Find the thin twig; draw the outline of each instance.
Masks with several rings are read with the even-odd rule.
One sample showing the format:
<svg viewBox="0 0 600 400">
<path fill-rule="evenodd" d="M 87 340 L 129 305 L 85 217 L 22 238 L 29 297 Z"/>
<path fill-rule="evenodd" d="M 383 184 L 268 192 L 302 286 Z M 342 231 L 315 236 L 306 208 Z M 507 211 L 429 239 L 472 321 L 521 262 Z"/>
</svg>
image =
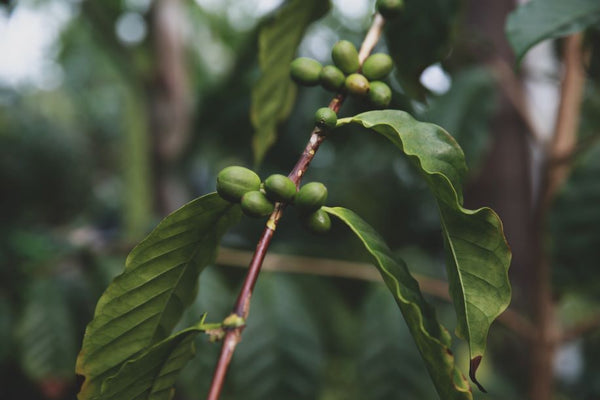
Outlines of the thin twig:
<svg viewBox="0 0 600 400">
<path fill-rule="evenodd" d="M 580 322 L 565 330 L 560 337 L 560 342 L 567 342 L 578 338 L 599 328 L 600 328 L 600 313 L 593 316 Z"/>
<path fill-rule="evenodd" d="M 264 259 L 280 218 L 285 208 L 285 204 L 277 203 L 274 211 L 267 222 L 252 259 L 241 290 L 234 307 L 234 313 L 245 320 L 248 316 L 251 296 Z M 232 328 L 227 331 L 208 395 L 207 400 L 218 400 L 223 386 L 227 370 L 236 347 L 239 342 L 244 326 Z M 325 137 L 324 133 L 316 127 L 311 133 L 309 142 L 289 176 L 298 187 L 305 172 Z M 360 65 L 372 50 L 381 36 L 384 19 L 377 13 L 359 51 Z M 339 94 L 330 102 L 329 107 L 337 113 L 345 98 L 344 94 Z"/>
<path fill-rule="evenodd" d="M 506 61 L 499 57 L 494 57 L 488 64 L 499 84 L 500 89 L 503 91 L 526 126 L 527 132 L 534 143 L 539 146 L 543 147 L 544 143 L 542 137 L 534 123 L 531 117 L 529 108 L 525 101 L 525 97 L 521 83 L 516 76 L 513 70 Z"/>
<path fill-rule="evenodd" d="M 265 258 L 262 266 L 262 270 L 291 273 L 307 274 L 331 277 L 361 280 L 375 282 L 383 282 L 381 276 L 377 270 L 373 268 L 372 264 L 312 257 L 277 254 L 270 253 Z M 509 308 L 498 317 L 498 322 L 514 333 L 527 339 L 533 339 L 535 335 L 535 327 L 527 318 L 517 311 Z M 412 274 L 419 283 L 421 291 L 426 294 L 447 301 L 451 301 L 447 282 L 415 273 Z M 245 268 L 252 256 L 252 252 L 220 247 L 216 263 L 222 265 Z"/>
<path fill-rule="evenodd" d="M 600 133 L 596 133 L 579 141 L 573 149 L 569 153 L 560 155 L 556 155 L 548 160 L 549 167 L 554 168 L 558 165 L 563 164 L 570 164 L 582 153 L 588 150 L 600 140 Z"/>
<path fill-rule="evenodd" d="M 564 59 L 565 68 L 561 90 L 561 95 L 554 135 L 545 155 L 545 161 L 542 165 L 542 183 L 535 212 L 536 225 L 540 232 L 544 229 L 549 208 L 558 190 L 565 180 L 571 166 L 566 163 L 554 165 L 550 162 L 553 158 L 572 153 L 575 147 L 580 115 L 585 78 L 583 67 L 582 34 L 578 33 L 565 38 Z M 534 308 L 536 332 L 535 340 L 531 341 L 531 360 L 530 399 L 535 400 L 545 400 L 552 397 L 553 389 L 553 358 L 561 337 L 559 324 L 556 314 L 556 306 L 553 298 L 551 265 L 540 236 L 536 245 L 537 261 L 534 266 L 536 284 L 535 289 Z"/>
<path fill-rule="evenodd" d="M 569 36 L 565 41 L 565 72 L 562 85 L 561 96 L 554 136 L 548 156 L 549 160 L 563 157 L 568 154 L 572 154 L 575 150 L 581 110 L 585 80 L 584 63 L 582 48 L 583 35 L 579 33 Z M 563 163 L 552 165 L 548 164 L 547 186 L 543 206 L 547 206 L 568 175 L 570 165 Z"/>
</svg>

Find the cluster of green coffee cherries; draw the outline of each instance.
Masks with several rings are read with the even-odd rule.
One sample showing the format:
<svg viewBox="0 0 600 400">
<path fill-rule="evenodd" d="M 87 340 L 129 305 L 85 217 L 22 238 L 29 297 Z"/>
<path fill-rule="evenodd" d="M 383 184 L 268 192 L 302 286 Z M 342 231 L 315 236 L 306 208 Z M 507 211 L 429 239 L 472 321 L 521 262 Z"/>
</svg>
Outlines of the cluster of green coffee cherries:
<svg viewBox="0 0 600 400">
<path fill-rule="evenodd" d="M 393 64 L 391 57 L 383 52 L 370 55 L 364 62 L 361 69 L 357 50 L 353 43 L 346 40 L 341 40 L 334 45 L 331 54 L 334 65 L 328 65 L 324 67 L 316 60 L 305 57 L 297 58 L 291 62 L 290 73 L 293 80 L 299 84 L 307 86 L 314 86 L 321 84 L 325 89 L 337 92 L 343 91 L 361 97 L 366 97 L 375 108 L 384 108 L 390 103 L 392 96 L 391 88 L 382 81 L 392 70 Z"/>
<path fill-rule="evenodd" d="M 252 170 L 239 166 L 230 166 L 221 170 L 217 176 L 217 192 L 223 199 L 235 203 L 240 203 L 243 213 L 251 217 L 265 217 L 273 213 L 275 203 L 279 202 L 294 205 L 298 210 L 305 226 L 315 233 L 325 233 L 331 228 L 331 221 L 329 216 L 322 208 L 327 198 L 327 188 L 321 182 L 311 182 L 304 185 L 297 191 L 294 182 L 286 176 L 279 174 L 273 174 L 262 182 L 259 176 Z"/>
</svg>

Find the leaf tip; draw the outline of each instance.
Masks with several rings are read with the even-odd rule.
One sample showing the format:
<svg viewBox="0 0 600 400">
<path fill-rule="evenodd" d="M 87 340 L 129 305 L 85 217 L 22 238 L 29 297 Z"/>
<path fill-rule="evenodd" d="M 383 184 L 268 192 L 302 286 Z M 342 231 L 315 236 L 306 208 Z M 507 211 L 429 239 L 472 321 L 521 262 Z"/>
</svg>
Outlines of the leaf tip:
<svg viewBox="0 0 600 400">
<path fill-rule="evenodd" d="M 476 377 L 476 373 L 482 359 L 481 355 L 471 358 L 469 372 L 469 376 L 471 380 L 478 388 L 481 392 L 486 393 L 487 393 L 487 391 L 479 382 Z"/>
<path fill-rule="evenodd" d="M 81 390 L 86 379 L 86 377 L 85 376 L 80 374 L 76 374 L 76 382 L 77 392 L 79 393 Z"/>
</svg>

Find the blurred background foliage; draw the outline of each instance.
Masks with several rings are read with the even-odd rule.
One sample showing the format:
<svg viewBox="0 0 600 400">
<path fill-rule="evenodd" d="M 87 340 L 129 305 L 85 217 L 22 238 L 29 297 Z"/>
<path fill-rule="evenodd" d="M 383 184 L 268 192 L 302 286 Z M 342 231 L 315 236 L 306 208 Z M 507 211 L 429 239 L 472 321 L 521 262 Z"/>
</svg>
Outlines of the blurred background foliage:
<svg viewBox="0 0 600 400">
<path fill-rule="evenodd" d="M 0 58 L 0 113 L 0 399 L 74 399 L 77 387 L 73 363 L 99 295 L 122 267 L 127 252 L 167 213 L 194 197 L 214 190 L 216 172 L 230 164 L 253 165 L 253 129 L 250 118 L 251 90 L 260 75 L 257 40 L 262 22 L 282 5 L 279 0 L 106 0 L 100 1 L 24 0 L 0 6 L 0 44 L 8 49 Z M 428 399 L 437 397 L 395 304 L 378 283 L 356 279 L 267 272 L 259 280 L 250 318 L 226 385 L 225 399 Z M 377 49 L 390 51 L 399 66 L 390 81 L 394 94 L 393 107 L 409 111 L 419 119 L 435 122 L 451 132 L 463 147 L 471 172 L 467 204 L 496 206 L 507 226 L 508 239 L 521 228 L 495 193 L 520 187 L 499 188 L 491 179 L 502 166 L 491 161 L 504 133 L 495 131 L 497 116 L 502 115 L 501 86 L 493 69 L 480 57 L 497 51 L 480 26 L 490 23 L 471 2 L 454 0 L 408 1 L 403 22 L 392 26 Z M 444 280 L 441 236 L 436 210 L 423 182 L 383 139 L 344 127 L 323 144 L 305 179 L 325 182 L 330 191 L 329 204 L 351 208 L 375 227 L 415 273 Z M 599 31 L 591 29 L 587 37 L 591 52 L 580 134 L 585 143 L 569 180 L 557 201 L 544 236 L 554 261 L 561 316 L 569 326 L 597 313 L 599 280 L 600 214 L 599 145 L 593 140 L 600 132 L 598 63 Z M 527 345 L 498 322 L 491 330 L 488 358 L 479 371 L 491 399 L 525 399 L 527 390 Z M 341 37 L 360 44 L 375 8 L 372 0 L 334 0 L 328 14 L 308 27 L 296 53 L 328 63 L 331 46 Z M 599 399 L 600 336 L 597 332 L 565 343 L 558 351 L 555 369 L 560 399 Z M 262 177 L 291 170 L 309 135 L 314 109 L 326 105 L 332 95 L 323 90 L 300 88 L 291 115 L 278 127 L 279 137 L 257 169 Z M 361 261 L 366 257 L 350 236 L 337 225 L 327 237 L 316 237 L 304 232 L 293 211 L 286 214 L 272 246 L 272 252 Z M 202 274 L 198 298 L 181 323 L 186 327 L 207 310 L 211 322 L 227 315 L 243 276 L 243 269 L 217 264 Z M 175 399 L 200 399 L 206 394 L 219 347 L 202 338 L 197 342 L 197 356 L 183 372 Z M 12 70 L 5 60 L 21 50 L 8 42 L 21 25 L 37 33 L 44 45 L 37 58 Z M 246 220 L 224 238 L 224 247 L 252 251 L 263 222 Z M 517 248 L 512 271 L 516 306 L 527 310 L 526 293 L 531 282 Z M 529 162 L 525 139 L 515 148 L 504 148 L 500 163 Z M 431 297 L 445 326 L 454 327 L 451 309 L 443 298 Z M 348 117 L 366 109 L 361 103 L 350 98 L 340 114 Z M 467 369 L 466 348 L 457 339 L 455 351 L 463 371 Z M 560 74 L 552 70 L 541 78 L 556 88 Z M 495 187 L 482 195 L 481 179 Z M 548 56 L 558 65 L 557 52 Z"/>
</svg>

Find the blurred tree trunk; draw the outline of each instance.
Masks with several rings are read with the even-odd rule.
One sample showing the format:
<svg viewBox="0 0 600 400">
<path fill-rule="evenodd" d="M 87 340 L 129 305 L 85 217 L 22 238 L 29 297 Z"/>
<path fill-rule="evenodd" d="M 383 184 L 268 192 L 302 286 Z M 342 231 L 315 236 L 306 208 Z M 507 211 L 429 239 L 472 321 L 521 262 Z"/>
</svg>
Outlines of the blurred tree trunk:
<svg viewBox="0 0 600 400">
<path fill-rule="evenodd" d="M 149 108 L 150 130 L 152 135 L 155 179 L 155 199 L 157 211 L 160 215 L 165 215 L 178 207 L 188 199 L 184 186 L 177 177 L 176 170 L 182 153 L 189 141 L 191 118 L 191 94 L 189 88 L 189 76 L 187 70 L 184 37 L 184 24 L 186 20 L 180 0 L 156 0 L 150 14 L 150 36 L 153 71 L 147 84 Z"/>
<path fill-rule="evenodd" d="M 549 288 L 542 287 L 548 283 L 549 276 L 541 277 L 539 266 L 545 262 L 541 246 L 542 234 L 536 219 L 534 202 L 538 197 L 531 189 L 540 185 L 532 185 L 532 170 L 536 168 L 531 159 L 527 127 L 515 106 L 498 85 L 499 105 L 492 124 L 493 144 L 480 176 L 471 183 L 467 190 L 466 201 L 467 205 L 474 208 L 487 203 L 496 210 L 502 219 L 506 235 L 513 252 L 513 259 L 509 273 L 513 289 L 513 298 L 511 306 L 533 317 L 537 325 L 539 321 L 539 293 Z M 516 0 L 473 0 L 468 3 L 467 26 L 474 38 L 478 36 L 483 42 L 485 51 L 479 51 L 476 56 L 481 62 L 489 65 L 498 61 L 512 68 L 515 64 L 514 56 L 505 37 L 504 26 L 507 16 L 516 6 Z M 525 365 L 530 373 L 528 386 L 547 387 L 546 394 L 537 394 L 534 400 L 550 399 L 553 378 L 552 373 L 553 352 L 549 351 L 537 360 L 532 360 L 533 354 L 524 354 L 521 350 L 535 343 L 524 343 L 505 350 L 513 353 L 506 358 L 514 365 Z"/>
</svg>

